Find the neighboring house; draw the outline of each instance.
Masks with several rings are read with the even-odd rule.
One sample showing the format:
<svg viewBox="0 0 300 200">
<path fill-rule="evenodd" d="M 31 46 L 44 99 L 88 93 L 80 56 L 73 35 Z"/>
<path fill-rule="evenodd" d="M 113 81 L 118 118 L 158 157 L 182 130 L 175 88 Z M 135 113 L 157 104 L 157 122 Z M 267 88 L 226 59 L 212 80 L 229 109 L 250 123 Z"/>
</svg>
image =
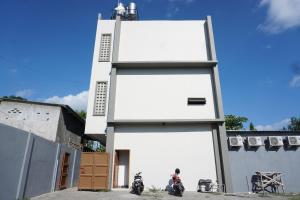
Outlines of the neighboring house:
<svg viewBox="0 0 300 200">
<path fill-rule="evenodd" d="M 180 168 L 183 182 L 187 191 L 195 191 L 200 178 L 211 179 L 225 185 L 228 193 L 232 191 L 226 139 L 226 135 L 219 77 L 211 19 L 210 16 L 203 20 L 172 21 L 168 20 L 135 21 L 124 20 L 122 16 L 117 16 L 115 20 L 98 20 L 90 85 L 85 133 L 107 145 L 106 150 L 110 155 L 109 188 L 129 187 L 133 179 L 134 173 L 142 171 L 146 187 L 155 187 L 165 189 L 172 174 L 176 168 Z"/>
<path fill-rule="evenodd" d="M 69 106 L 65 105 L 49 103 L 28 101 L 24 101 L 7 99 L 0 99 L 0 123 L 1 123 L 32 133 L 53 142 L 65 144 L 73 147 L 79 149 L 81 148 L 81 140 L 84 134 L 85 121 L 73 110 Z"/>
</svg>

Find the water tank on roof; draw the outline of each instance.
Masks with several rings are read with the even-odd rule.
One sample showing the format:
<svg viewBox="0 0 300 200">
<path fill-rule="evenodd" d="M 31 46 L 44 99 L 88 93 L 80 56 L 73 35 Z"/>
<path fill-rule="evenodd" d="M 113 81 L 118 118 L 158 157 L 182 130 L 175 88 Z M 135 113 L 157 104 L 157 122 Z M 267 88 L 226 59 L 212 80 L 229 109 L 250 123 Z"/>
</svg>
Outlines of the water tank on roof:
<svg viewBox="0 0 300 200">
<path fill-rule="evenodd" d="M 134 14 L 136 17 L 137 13 L 137 8 L 136 3 L 132 2 L 130 2 L 127 8 L 128 12 L 128 14 L 133 16 Z"/>
</svg>

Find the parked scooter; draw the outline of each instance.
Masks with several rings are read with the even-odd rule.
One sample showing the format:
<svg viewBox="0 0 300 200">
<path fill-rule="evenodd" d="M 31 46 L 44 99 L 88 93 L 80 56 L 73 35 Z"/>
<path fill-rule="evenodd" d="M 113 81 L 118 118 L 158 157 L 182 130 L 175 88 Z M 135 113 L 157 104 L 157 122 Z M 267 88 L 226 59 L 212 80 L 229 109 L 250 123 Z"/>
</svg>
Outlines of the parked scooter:
<svg viewBox="0 0 300 200">
<path fill-rule="evenodd" d="M 180 178 L 176 179 L 178 180 L 173 184 L 174 195 L 182 197 L 184 191 L 184 187 L 182 183 Z"/>
<path fill-rule="evenodd" d="M 181 171 L 177 168 L 175 171 L 175 173 L 176 174 L 172 175 L 173 185 L 172 187 L 174 192 L 174 195 L 182 197 L 183 193 L 185 189 L 179 176 L 178 176 L 180 172 Z"/>
<path fill-rule="evenodd" d="M 143 179 L 141 175 L 141 172 L 137 173 L 134 177 L 134 180 L 132 184 L 131 193 L 138 194 L 136 195 L 141 195 L 142 191 L 143 193 L 144 188 Z"/>
</svg>

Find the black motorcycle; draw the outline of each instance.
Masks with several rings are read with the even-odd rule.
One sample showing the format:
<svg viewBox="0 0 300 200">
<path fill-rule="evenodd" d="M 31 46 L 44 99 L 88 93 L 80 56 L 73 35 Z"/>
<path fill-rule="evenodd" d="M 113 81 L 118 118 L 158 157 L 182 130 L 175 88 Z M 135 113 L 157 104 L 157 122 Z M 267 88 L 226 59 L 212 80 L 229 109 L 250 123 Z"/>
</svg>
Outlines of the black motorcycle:
<svg viewBox="0 0 300 200">
<path fill-rule="evenodd" d="M 174 195 L 182 197 L 183 193 L 185 189 L 182 183 L 180 178 L 178 177 L 175 181 L 173 185 Z"/>
<path fill-rule="evenodd" d="M 137 173 L 134 177 L 134 180 L 132 184 L 132 185 L 131 193 L 138 194 L 136 195 L 141 195 L 142 191 L 143 193 L 144 188 L 143 179 L 142 180 L 141 172 Z"/>
</svg>

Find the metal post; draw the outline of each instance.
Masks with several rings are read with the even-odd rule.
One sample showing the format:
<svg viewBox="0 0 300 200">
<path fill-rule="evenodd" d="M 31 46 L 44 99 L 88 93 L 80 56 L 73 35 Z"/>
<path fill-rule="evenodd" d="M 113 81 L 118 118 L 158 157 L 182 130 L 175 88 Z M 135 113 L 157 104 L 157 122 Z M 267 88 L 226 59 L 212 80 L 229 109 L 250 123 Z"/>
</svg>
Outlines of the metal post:
<svg viewBox="0 0 300 200">
<path fill-rule="evenodd" d="M 71 176 L 70 187 L 73 187 L 74 176 L 75 164 L 76 164 L 77 150 L 74 150 L 73 162 L 72 167 L 72 172 Z"/>
<path fill-rule="evenodd" d="M 51 186 L 51 192 L 54 192 L 55 190 L 56 182 L 57 174 L 59 159 L 60 148 L 60 144 L 57 144 L 56 154 L 55 158 L 55 162 L 54 166 L 53 175 Z"/>
<path fill-rule="evenodd" d="M 20 173 L 20 175 L 18 183 L 17 191 L 16 195 L 16 199 L 20 199 L 24 197 L 26 183 L 27 181 L 27 176 L 29 169 L 30 162 L 32 151 L 34 139 L 31 133 L 29 133 L 27 139 L 27 141 L 24 156 Z"/>
</svg>

